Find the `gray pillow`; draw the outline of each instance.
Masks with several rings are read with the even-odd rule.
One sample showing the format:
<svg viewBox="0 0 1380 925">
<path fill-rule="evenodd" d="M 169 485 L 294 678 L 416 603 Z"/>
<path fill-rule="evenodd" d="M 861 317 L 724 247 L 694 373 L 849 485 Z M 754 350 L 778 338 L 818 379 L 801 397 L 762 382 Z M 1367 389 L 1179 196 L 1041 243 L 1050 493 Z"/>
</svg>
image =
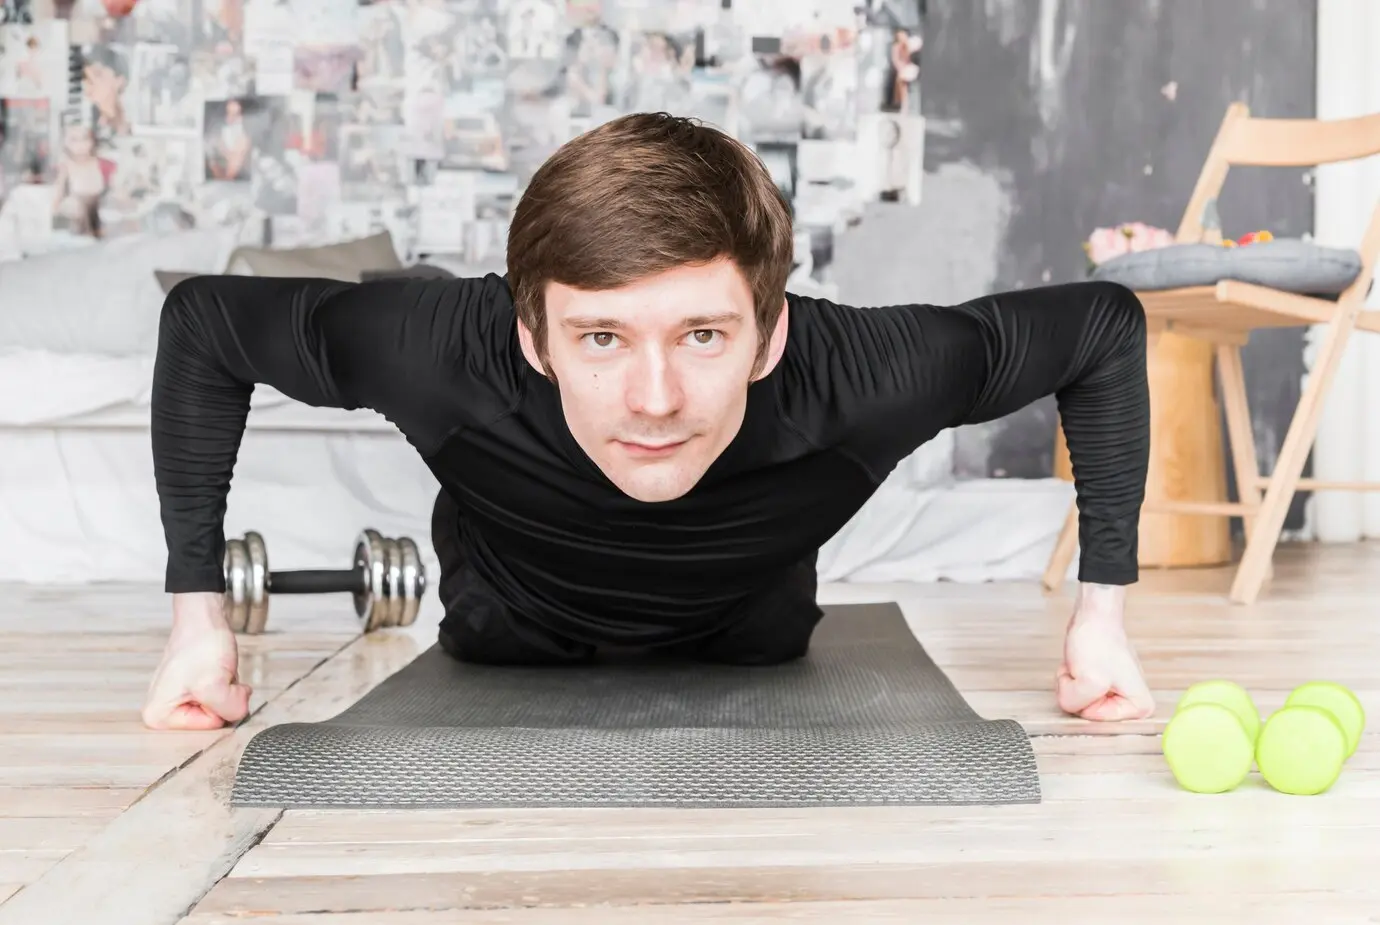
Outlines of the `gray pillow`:
<svg viewBox="0 0 1380 925">
<path fill-rule="evenodd" d="M 361 282 L 368 282 L 374 280 L 404 278 L 428 278 L 451 279 L 455 278 L 455 274 L 443 268 L 423 263 L 399 269 L 377 270 L 361 270 Z M 163 293 L 167 296 L 173 287 L 184 280 L 206 274 L 194 272 L 159 270 L 155 270 L 155 276 Z"/>
<path fill-rule="evenodd" d="M 397 256 L 390 233 L 386 230 L 366 237 L 345 240 L 326 245 L 294 248 L 280 248 L 238 247 L 231 255 L 226 270 L 228 274 L 273 277 L 321 278 L 358 283 L 364 270 L 400 269 L 404 266 Z"/>
<path fill-rule="evenodd" d="M 1277 239 L 1235 247 L 1197 243 L 1180 244 L 1122 255 L 1101 263 L 1092 273 L 1093 279 L 1117 282 L 1135 290 L 1145 291 L 1209 285 L 1225 279 L 1237 280 L 1295 293 L 1314 295 L 1338 295 L 1359 275 L 1362 261 L 1354 250 L 1325 247 L 1299 239 Z"/>
<path fill-rule="evenodd" d="M 398 269 L 370 269 L 361 271 L 361 282 L 368 282 L 376 280 L 407 278 L 452 279 L 456 278 L 454 273 L 444 268 L 425 263 L 420 263 Z"/>
</svg>

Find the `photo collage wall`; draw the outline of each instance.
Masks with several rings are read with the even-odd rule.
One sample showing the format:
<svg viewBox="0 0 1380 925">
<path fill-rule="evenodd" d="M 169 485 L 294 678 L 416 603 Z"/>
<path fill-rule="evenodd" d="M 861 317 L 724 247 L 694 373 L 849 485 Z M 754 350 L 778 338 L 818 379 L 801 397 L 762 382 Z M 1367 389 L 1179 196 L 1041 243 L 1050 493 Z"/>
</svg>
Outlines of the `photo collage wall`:
<svg viewBox="0 0 1380 925">
<path fill-rule="evenodd" d="M 404 260 L 442 253 L 475 263 L 501 262 L 511 210 L 538 165 L 564 142 L 624 112 L 663 111 L 700 118 L 751 144 L 792 204 L 797 230 L 797 275 L 827 286 L 834 236 L 859 219 L 869 201 L 920 202 L 924 139 L 919 80 L 925 0 L 132 0 L 0 0 L 0 260 L 91 244 L 103 238 L 265 218 L 266 243 L 279 247 L 324 243 L 389 230 Z"/>
</svg>

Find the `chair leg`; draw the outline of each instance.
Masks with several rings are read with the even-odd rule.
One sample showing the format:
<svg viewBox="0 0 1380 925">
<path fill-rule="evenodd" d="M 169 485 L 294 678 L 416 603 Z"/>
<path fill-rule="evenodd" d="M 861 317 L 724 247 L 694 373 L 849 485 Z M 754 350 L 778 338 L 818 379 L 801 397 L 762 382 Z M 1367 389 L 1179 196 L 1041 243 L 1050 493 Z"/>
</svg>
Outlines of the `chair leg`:
<svg viewBox="0 0 1380 925">
<path fill-rule="evenodd" d="M 1224 416 L 1227 424 L 1228 436 L 1240 503 L 1252 506 L 1252 512 L 1243 516 L 1244 534 L 1249 538 L 1262 500 L 1262 493 L 1257 483 L 1260 473 L 1253 435 L 1241 356 L 1241 349 L 1238 345 L 1220 344 L 1216 347 L 1217 368 L 1223 395 Z"/>
<path fill-rule="evenodd" d="M 1056 590 L 1063 584 L 1076 551 L 1078 540 L 1078 508 L 1076 500 L 1071 505 L 1043 577 L 1043 586 L 1050 591 Z"/>
<path fill-rule="evenodd" d="M 1315 438 L 1324 397 L 1330 388 L 1355 323 L 1356 306 L 1347 306 L 1328 328 L 1288 431 L 1262 503 L 1248 536 L 1247 544 L 1230 592 L 1230 599 L 1237 603 L 1251 604 L 1257 599 L 1281 532 L 1290 502 L 1296 490 L 1308 452 Z"/>
</svg>

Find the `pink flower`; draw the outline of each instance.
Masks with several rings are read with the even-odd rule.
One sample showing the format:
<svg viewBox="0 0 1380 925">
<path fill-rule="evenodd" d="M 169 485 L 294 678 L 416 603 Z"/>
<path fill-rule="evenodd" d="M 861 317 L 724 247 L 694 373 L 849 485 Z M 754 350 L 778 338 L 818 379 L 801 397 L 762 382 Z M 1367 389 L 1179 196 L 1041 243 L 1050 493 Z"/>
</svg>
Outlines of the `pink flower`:
<svg viewBox="0 0 1380 925">
<path fill-rule="evenodd" d="M 1136 252 L 1163 247 L 1174 243 L 1174 235 L 1165 229 L 1150 226 L 1137 222 L 1124 226 L 1130 242 L 1130 251 Z"/>
<path fill-rule="evenodd" d="M 1175 243 L 1174 235 L 1167 230 L 1139 222 L 1132 222 L 1110 227 L 1096 228 L 1084 244 L 1084 249 L 1092 265 L 1098 265 L 1120 255 L 1168 246 Z"/>
<path fill-rule="evenodd" d="M 1084 247 L 1089 259 L 1094 265 L 1098 265 L 1112 258 L 1130 252 L 1130 239 L 1118 228 L 1098 228 L 1090 235 Z"/>
</svg>

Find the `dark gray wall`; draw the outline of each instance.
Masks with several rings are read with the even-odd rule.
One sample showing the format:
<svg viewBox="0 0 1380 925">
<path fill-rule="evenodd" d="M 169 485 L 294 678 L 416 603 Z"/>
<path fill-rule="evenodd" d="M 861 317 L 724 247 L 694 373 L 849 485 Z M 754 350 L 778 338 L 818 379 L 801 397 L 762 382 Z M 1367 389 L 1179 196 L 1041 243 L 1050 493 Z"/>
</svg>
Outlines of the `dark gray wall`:
<svg viewBox="0 0 1380 925">
<path fill-rule="evenodd" d="M 1174 230 L 1228 102 L 1242 99 L 1259 115 L 1308 118 L 1314 114 L 1315 0 L 1169 0 L 1129 2 L 1090 0 L 928 0 L 921 65 L 922 110 L 928 121 L 924 202 L 916 208 L 877 204 L 863 223 L 839 240 L 834 273 L 843 296 L 864 303 L 959 300 L 992 290 L 1078 279 L 1087 271 L 1080 244 L 1094 227 L 1139 220 Z M 1052 398 L 992 424 L 960 430 L 954 467 L 960 476 L 1041 477 L 1052 473 L 1056 414 Z M 1261 467 L 1273 467 L 1304 374 L 1302 330 L 1257 333 L 1244 353 Z M 1229 176 L 1220 205 L 1225 234 L 1234 237 L 1260 227 L 1292 237 L 1312 230 L 1312 193 L 1304 170 L 1237 169 Z M 1286 527 L 1301 525 L 1300 497 Z"/>
</svg>

